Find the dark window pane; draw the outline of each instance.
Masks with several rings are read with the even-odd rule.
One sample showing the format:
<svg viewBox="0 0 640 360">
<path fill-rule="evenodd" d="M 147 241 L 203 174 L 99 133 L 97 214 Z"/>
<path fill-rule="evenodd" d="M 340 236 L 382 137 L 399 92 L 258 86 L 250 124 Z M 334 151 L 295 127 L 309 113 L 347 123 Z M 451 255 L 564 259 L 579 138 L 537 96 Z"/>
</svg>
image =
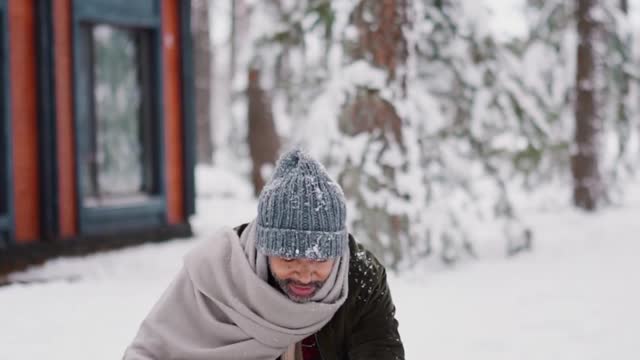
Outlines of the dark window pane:
<svg viewBox="0 0 640 360">
<path fill-rule="evenodd" d="M 5 93 L 5 74 L 4 70 L 5 62 L 5 57 L 3 43 L 4 39 L 3 35 L 4 27 L 3 19 L 0 11 L 0 216 L 6 215 L 8 212 L 8 178 L 9 174 L 7 166 L 8 166 L 8 138 L 10 135 L 8 131 L 7 123 L 5 117 L 6 112 L 5 111 L 6 100 Z"/>
<path fill-rule="evenodd" d="M 4 135 L 4 131 L 6 128 L 4 122 L 4 114 L 0 114 L 0 216 L 5 215 L 8 211 L 8 183 L 7 154 L 6 140 Z M 0 105 L 0 109 L 2 108 Z"/>
<path fill-rule="evenodd" d="M 3 114 L 0 114 L 0 216 L 7 214 L 8 201 L 7 196 L 9 191 L 7 178 L 8 174 L 7 163 L 7 150 L 5 142 L 4 134 L 5 126 L 3 117 Z"/>
<path fill-rule="evenodd" d="M 93 99 L 93 117 L 90 121 L 89 132 L 90 155 L 87 159 L 87 169 L 83 173 L 83 184 L 88 205 L 126 201 L 137 201 L 151 193 L 152 159 L 147 155 L 152 151 L 148 107 L 145 101 L 150 97 L 144 92 L 149 90 L 146 65 L 141 59 L 148 59 L 146 40 L 144 31 L 129 30 L 107 25 L 94 25 L 90 29 Z"/>
<path fill-rule="evenodd" d="M 8 172 L 7 163 L 8 159 L 7 144 L 5 136 L 6 125 L 4 122 L 4 113 L 0 110 L 0 212 L 0 216 L 5 215 L 8 211 L 8 177 Z M 2 91 L 0 91 L 0 96 L 2 96 Z M 2 84 L 0 81 L 0 87 Z M 0 105 L 0 109 L 3 107 Z M 1 64 L 1 57 L 0 62 Z"/>
</svg>

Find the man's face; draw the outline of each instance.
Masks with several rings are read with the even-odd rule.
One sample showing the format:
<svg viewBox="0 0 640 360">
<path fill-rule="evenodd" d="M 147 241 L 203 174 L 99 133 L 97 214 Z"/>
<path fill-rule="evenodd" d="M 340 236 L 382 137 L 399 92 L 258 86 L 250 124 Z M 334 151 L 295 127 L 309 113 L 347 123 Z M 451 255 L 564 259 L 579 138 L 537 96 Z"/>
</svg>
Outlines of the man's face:
<svg viewBox="0 0 640 360">
<path fill-rule="evenodd" d="M 329 276 L 336 260 L 330 259 L 325 260 L 297 259 L 291 259 L 273 256 L 269 258 L 270 271 L 280 287 L 291 300 L 300 303 L 304 303 L 309 302 L 314 295 L 322 286 Z"/>
</svg>

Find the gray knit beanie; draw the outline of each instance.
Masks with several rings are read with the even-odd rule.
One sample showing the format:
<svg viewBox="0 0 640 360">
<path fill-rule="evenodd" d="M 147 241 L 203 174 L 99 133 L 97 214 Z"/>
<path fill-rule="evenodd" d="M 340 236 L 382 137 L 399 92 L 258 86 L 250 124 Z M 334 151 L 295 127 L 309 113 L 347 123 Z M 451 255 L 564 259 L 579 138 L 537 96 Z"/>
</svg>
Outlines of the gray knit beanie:
<svg viewBox="0 0 640 360">
<path fill-rule="evenodd" d="M 278 162 L 273 176 L 263 189 L 259 197 L 258 212 L 256 223 L 257 232 L 256 247 L 264 255 L 290 258 L 327 259 L 341 256 L 347 244 L 346 217 L 346 208 L 344 196 L 341 187 L 331 179 L 322 165 L 300 149 L 295 149 L 284 154 Z"/>
</svg>

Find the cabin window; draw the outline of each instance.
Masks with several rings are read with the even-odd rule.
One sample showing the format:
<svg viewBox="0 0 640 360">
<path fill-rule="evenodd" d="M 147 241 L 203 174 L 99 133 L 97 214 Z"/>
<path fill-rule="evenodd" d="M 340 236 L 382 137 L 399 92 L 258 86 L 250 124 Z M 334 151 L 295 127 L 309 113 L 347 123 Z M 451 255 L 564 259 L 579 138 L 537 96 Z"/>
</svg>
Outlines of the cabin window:
<svg viewBox="0 0 640 360">
<path fill-rule="evenodd" d="M 164 154 L 162 48 L 160 0 L 117 1 L 109 0 L 73 0 L 74 78 L 76 157 L 76 166 L 80 233 L 87 234 L 116 229 L 157 227 L 167 223 Z"/>
</svg>

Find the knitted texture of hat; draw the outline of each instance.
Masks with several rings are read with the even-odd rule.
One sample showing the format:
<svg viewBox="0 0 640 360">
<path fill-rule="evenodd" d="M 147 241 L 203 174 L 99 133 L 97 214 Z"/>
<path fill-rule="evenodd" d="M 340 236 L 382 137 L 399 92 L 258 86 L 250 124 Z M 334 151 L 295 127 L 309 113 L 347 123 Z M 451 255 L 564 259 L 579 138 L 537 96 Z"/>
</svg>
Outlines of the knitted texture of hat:
<svg viewBox="0 0 640 360">
<path fill-rule="evenodd" d="M 346 217 L 346 206 L 343 192 L 339 185 L 332 180 L 322 165 L 300 149 L 295 149 L 284 154 L 278 162 L 273 176 L 263 189 L 259 197 L 256 225 L 257 234 L 256 243 L 257 249 L 267 256 L 274 256 L 290 258 L 326 259 L 341 256 L 347 244 Z"/>
</svg>

